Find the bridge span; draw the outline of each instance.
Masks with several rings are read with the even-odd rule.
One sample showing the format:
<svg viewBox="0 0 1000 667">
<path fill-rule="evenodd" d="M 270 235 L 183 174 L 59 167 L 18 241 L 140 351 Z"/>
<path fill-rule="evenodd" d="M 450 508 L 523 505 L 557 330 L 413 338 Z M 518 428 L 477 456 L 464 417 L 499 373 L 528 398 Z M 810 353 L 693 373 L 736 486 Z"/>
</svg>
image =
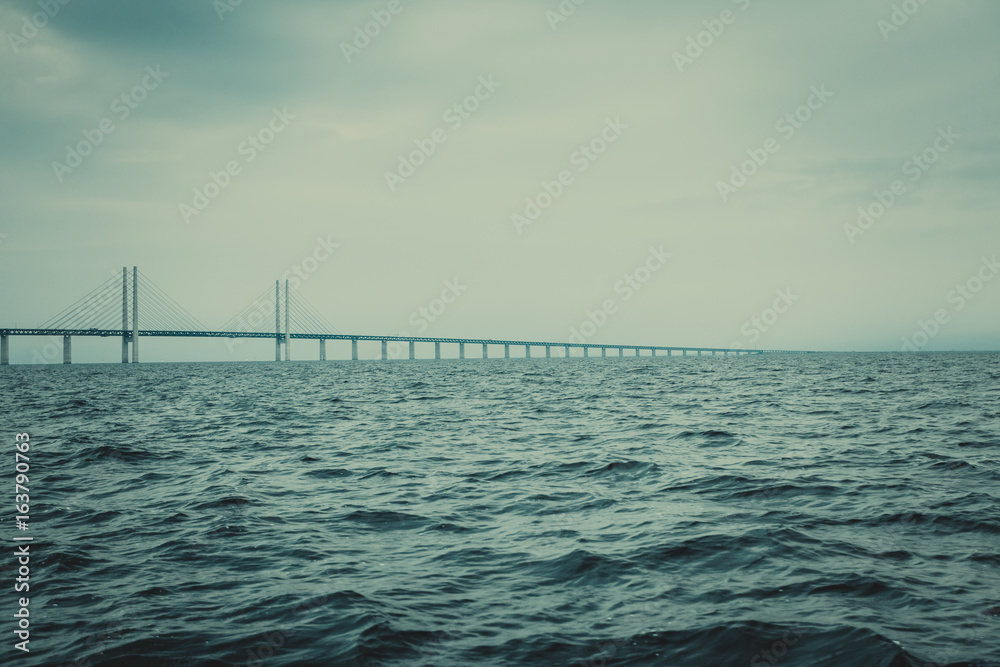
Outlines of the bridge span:
<svg viewBox="0 0 1000 667">
<path fill-rule="evenodd" d="M 0 328 L 0 365 L 9 365 L 10 338 L 16 336 L 62 337 L 64 365 L 72 362 L 72 336 L 122 337 L 122 363 L 139 362 L 139 340 L 143 337 L 170 337 L 244 339 L 273 339 L 275 343 L 275 361 L 291 360 L 291 340 L 318 340 L 318 360 L 326 361 L 326 341 L 351 341 L 351 359 L 359 360 L 358 344 L 364 341 L 381 343 L 381 360 L 389 360 L 389 343 L 408 344 L 408 359 L 416 359 L 416 344 L 434 344 L 434 359 L 441 359 L 441 345 L 458 345 L 458 359 L 466 359 L 466 346 L 481 347 L 481 359 L 489 358 L 489 346 L 503 347 L 503 358 L 511 358 L 511 348 L 521 348 L 525 358 L 532 358 L 532 349 L 544 350 L 544 358 L 553 358 L 553 349 L 560 353 L 556 357 L 570 357 L 573 349 L 582 350 L 584 358 L 600 352 L 600 357 L 616 356 L 640 356 L 707 355 L 808 354 L 812 352 L 781 350 L 749 350 L 724 348 L 607 344 L 602 343 L 435 337 L 368 335 L 340 333 L 300 297 L 289 291 L 286 279 L 284 300 L 277 280 L 271 302 L 270 289 L 218 330 L 209 330 L 133 267 L 132 278 L 124 267 L 119 283 L 116 275 L 48 322 L 36 328 Z M 275 315 L 273 330 L 263 328 L 263 323 L 268 320 L 272 302 Z M 121 326 L 117 321 L 117 294 L 121 294 Z M 151 328 L 139 328 L 140 315 L 151 324 Z M 299 331 L 292 332 L 293 323 L 298 324 Z"/>
</svg>

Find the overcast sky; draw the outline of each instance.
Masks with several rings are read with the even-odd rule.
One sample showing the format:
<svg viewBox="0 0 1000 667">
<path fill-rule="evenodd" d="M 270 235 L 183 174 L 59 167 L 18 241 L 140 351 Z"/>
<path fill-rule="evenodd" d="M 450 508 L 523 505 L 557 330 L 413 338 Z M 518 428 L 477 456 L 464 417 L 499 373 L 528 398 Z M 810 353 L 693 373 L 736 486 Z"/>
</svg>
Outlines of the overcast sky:
<svg viewBox="0 0 1000 667">
<path fill-rule="evenodd" d="M 1000 349 L 998 196 L 1000 169 L 1000 4 L 983 0 L 795 2 L 725 0 L 708 2 L 375 0 L 371 2 L 74 0 L 64 5 L 5 0 L 0 6 L 0 326 L 37 326 L 125 266 L 135 265 L 209 327 L 218 328 L 276 280 L 299 265 L 301 294 L 344 333 L 566 340 L 597 310 L 611 311 L 585 338 L 594 343 L 836 350 L 898 350 L 924 326 L 934 334 L 916 337 L 921 350 Z M 251 343 L 233 352 L 218 341 L 148 341 L 145 359 L 268 359 L 274 344 Z M 74 339 L 79 361 L 116 361 L 116 342 Z M 419 316 L 447 287 L 457 280 L 459 296 L 432 322 Z M 26 362 L 45 340 L 15 338 L 11 361 Z M 315 358 L 311 342 L 297 358 Z"/>
</svg>

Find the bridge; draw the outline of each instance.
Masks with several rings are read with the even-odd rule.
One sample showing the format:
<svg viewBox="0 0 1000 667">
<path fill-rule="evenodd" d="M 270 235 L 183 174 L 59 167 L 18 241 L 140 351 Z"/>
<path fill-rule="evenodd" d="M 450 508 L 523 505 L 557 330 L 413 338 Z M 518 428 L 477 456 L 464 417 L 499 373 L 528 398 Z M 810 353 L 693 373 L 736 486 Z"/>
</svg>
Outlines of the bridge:
<svg viewBox="0 0 1000 667">
<path fill-rule="evenodd" d="M 72 363 L 72 337 L 78 336 L 121 337 L 122 363 L 139 363 L 139 340 L 144 337 L 192 337 L 238 339 L 273 339 L 275 343 L 275 361 L 291 360 L 291 340 L 318 340 L 318 360 L 326 361 L 326 341 L 351 341 L 351 358 L 358 361 L 358 342 L 381 342 L 381 360 L 389 360 L 389 343 L 408 343 L 409 360 L 416 359 L 416 344 L 434 344 L 434 359 L 441 359 L 441 344 L 457 345 L 460 359 L 466 359 L 466 345 L 481 346 L 481 359 L 489 358 L 489 346 L 503 346 L 503 358 L 511 358 L 511 347 L 523 348 L 525 358 L 532 358 L 532 348 L 544 349 L 544 358 L 553 358 L 552 350 L 562 350 L 562 357 L 570 357 L 573 349 L 582 350 L 584 358 L 600 351 L 600 357 L 607 357 L 609 350 L 621 357 L 628 352 L 640 357 L 644 351 L 650 356 L 696 355 L 807 354 L 812 352 L 781 350 L 749 350 L 703 347 L 687 347 L 465 338 L 365 335 L 341 333 L 298 294 L 290 290 L 286 279 L 283 296 L 280 283 L 276 280 L 273 292 L 270 287 L 217 330 L 210 330 L 163 291 L 134 266 L 131 273 L 124 267 L 120 276 L 116 273 L 78 301 L 36 328 L 0 328 L 0 365 L 9 365 L 10 338 L 14 336 L 62 336 L 63 364 Z M 272 307 L 275 317 L 273 330 L 269 327 Z M 117 307 L 120 294 L 121 310 Z"/>
</svg>

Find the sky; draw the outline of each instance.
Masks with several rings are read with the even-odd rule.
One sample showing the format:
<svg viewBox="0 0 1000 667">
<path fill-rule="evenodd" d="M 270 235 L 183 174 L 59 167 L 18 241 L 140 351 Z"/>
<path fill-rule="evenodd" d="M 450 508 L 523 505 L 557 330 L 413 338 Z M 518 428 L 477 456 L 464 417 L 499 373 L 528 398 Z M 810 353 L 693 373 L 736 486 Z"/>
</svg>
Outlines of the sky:
<svg viewBox="0 0 1000 667">
<path fill-rule="evenodd" d="M 579 0 L 430 1 L 204 0 L 3 1 L 0 13 L 0 327 L 37 327 L 125 266 L 135 266 L 212 330 L 220 327 L 278 279 L 297 278 L 297 292 L 342 332 L 670 346 L 851 351 L 1000 350 L 1000 236 L 997 225 L 1000 166 L 1000 4 L 983 0 L 846 0 L 842 2 Z M 264 360 L 273 357 L 273 343 L 148 339 L 144 360 Z M 74 361 L 116 361 L 121 349 L 114 339 L 74 339 Z M 11 363 L 55 360 L 55 340 L 14 338 Z M 301 343 L 293 358 L 316 358 L 315 343 Z M 347 352 L 331 343 L 330 358 Z"/>
</svg>

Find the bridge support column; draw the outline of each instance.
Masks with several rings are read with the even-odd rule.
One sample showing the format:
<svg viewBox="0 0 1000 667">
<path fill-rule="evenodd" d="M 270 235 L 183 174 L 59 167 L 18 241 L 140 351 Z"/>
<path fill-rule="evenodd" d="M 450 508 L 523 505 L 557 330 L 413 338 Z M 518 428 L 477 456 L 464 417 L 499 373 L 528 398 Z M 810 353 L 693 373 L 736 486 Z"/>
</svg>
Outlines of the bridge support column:
<svg viewBox="0 0 1000 667">
<path fill-rule="evenodd" d="M 545 354 L 546 358 L 551 358 L 551 346 L 545 346 Z"/>
<path fill-rule="evenodd" d="M 440 342 L 435 342 L 435 359 L 440 361 L 441 357 L 441 346 Z"/>
<path fill-rule="evenodd" d="M 289 282 L 286 278 L 285 285 L 285 339 L 284 337 L 285 345 L 285 355 L 284 357 L 285 361 L 290 361 L 290 337 L 289 292 Z"/>
<path fill-rule="evenodd" d="M 608 357 L 607 356 L 607 348 L 602 347 L 601 350 L 601 354 L 602 358 Z"/>
<path fill-rule="evenodd" d="M 463 343 L 459 343 L 459 358 L 464 360 L 465 358 L 465 344 Z"/>
<path fill-rule="evenodd" d="M 584 347 L 583 350 L 584 354 L 582 355 L 585 357 L 589 357 L 589 349 L 588 347 Z"/>
<path fill-rule="evenodd" d="M 319 361 L 326 361 L 326 339 L 319 339 Z"/>
<path fill-rule="evenodd" d="M 624 357 L 624 348 L 619 348 L 619 357 Z"/>
<path fill-rule="evenodd" d="M 409 359 L 411 360 L 415 360 L 415 342 L 411 340 L 408 345 L 409 349 Z"/>
<path fill-rule="evenodd" d="M 63 335 L 63 364 L 71 364 L 72 353 L 71 348 L 71 336 L 67 335 Z"/>
<path fill-rule="evenodd" d="M 482 358 L 484 359 L 488 359 L 488 344 L 484 343 L 482 346 Z"/>
<path fill-rule="evenodd" d="M 281 362 L 281 340 L 280 317 L 280 292 L 279 281 L 276 279 L 275 286 L 275 304 L 276 310 L 275 314 L 276 318 L 275 341 L 275 361 Z"/>
<path fill-rule="evenodd" d="M 565 346 L 564 355 L 565 358 L 569 358 L 571 355 L 569 346 Z"/>
<path fill-rule="evenodd" d="M 388 360 L 388 341 L 382 339 L 381 344 L 381 359 L 384 361 Z"/>
<path fill-rule="evenodd" d="M 652 349 L 651 350 L 651 355 L 652 357 L 656 357 L 656 349 L 654 348 Z"/>
<path fill-rule="evenodd" d="M 509 360 L 510 356 L 510 345 L 505 343 L 504 348 L 504 358 Z"/>
<path fill-rule="evenodd" d="M 123 267 L 122 282 L 122 363 L 126 365 L 129 361 L 129 342 L 128 319 L 128 278 L 127 267 Z"/>
<path fill-rule="evenodd" d="M 358 358 L 358 339 L 351 339 L 352 343 L 352 360 L 357 362 Z"/>
<path fill-rule="evenodd" d="M 635 348 L 635 356 L 638 357 L 640 356 L 640 350 L 639 348 Z"/>
<path fill-rule="evenodd" d="M 531 346 L 529 345 L 525 345 L 525 358 L 531 358 Z"/>
<path fill-rule="evenodd" d="M 0 334 L 0 365 L 9 365 L 9 336 L 6 334 Z"/>
<path fill-rule="evenodd" d="M 132 311 L 132 363 L 139 363 L 139 329 L 137 320 L 138 310 L 138 292 L 137 288 L 138 282 L 138 278 L 137 267 L 133 266 L 133 288 Z"/>
</svg>

